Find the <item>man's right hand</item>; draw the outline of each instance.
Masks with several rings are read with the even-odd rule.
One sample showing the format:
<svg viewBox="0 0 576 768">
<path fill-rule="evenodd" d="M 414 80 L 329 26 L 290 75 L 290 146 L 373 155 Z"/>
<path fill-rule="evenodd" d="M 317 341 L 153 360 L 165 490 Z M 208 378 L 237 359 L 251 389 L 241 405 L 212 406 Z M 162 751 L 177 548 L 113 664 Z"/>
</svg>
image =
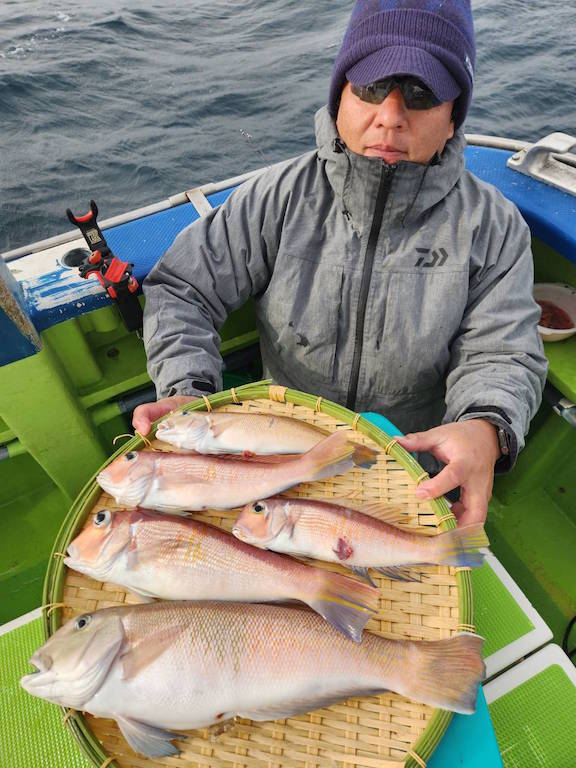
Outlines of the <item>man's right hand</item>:
<svg viewBox="0 0 576 768">
<path fill-rule="evenodd" d="M 132 422 L 135 431 L 145 436 L 149 433 L 152 422 L 188 403 L 200 399 L 195 396 L 181 396 L 174 396 L 161 399 L 155 402 L 141 404 L 134 410 Z"/>
</svg>

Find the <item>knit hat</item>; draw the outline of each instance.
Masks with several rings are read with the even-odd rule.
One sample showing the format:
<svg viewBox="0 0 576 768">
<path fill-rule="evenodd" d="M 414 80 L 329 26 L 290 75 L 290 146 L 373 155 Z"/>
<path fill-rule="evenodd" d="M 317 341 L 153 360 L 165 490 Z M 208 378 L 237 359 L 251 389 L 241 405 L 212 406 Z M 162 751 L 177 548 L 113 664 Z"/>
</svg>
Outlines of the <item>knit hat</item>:
<svg viewBox="0 0 576 768">
<path fill-rule="evenodd" d="M 441 101 L 457 100 L 455 106 L 455 128 L 463 123 L 470 104 L 473 86 L 475 55 L 474 31 L 470 0 L 357 0 L 340 50 L 333 67 L 328 106 L 331 116 L 336 119 L 342 90 L 346 82 L 362 86 L 392 75 L 412 75 L 424 82 Z"/>
</svg>

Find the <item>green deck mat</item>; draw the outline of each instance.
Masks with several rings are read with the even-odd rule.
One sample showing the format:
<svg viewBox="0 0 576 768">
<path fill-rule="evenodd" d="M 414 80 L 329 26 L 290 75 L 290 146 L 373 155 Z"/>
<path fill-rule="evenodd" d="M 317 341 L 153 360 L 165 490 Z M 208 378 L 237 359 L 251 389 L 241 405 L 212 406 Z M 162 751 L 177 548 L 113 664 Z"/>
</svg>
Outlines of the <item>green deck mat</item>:
<svg viewBox="0 0 576 768">
<path fill-rule="evenodd" d="M 474 592 L 474 612 L 475 624 L 478 634 L 485 638 L 483 653 L 485 658 L 532 631 L 534 626 L 489 565 L 485 563 L 481 568 L 472 569 L 472 580 Z"/>
<path fill-rule="evenodd" d="M 41 617 L 0 636 L 0 768 L 90 768 L 90 764 L 62 722 L 63 716 L 60 707 L 31 696 L 20 687 L 19 681 L 22 676 L 33 671 L 28 660 L 43 642 Z"/>
<path fill-rule="evenodd" d="M 576 687 L 559 665 L 552 665 L 488 705 L 496 734 L 505 768 L 573 768 L 576 764 Z"/>
</svg>

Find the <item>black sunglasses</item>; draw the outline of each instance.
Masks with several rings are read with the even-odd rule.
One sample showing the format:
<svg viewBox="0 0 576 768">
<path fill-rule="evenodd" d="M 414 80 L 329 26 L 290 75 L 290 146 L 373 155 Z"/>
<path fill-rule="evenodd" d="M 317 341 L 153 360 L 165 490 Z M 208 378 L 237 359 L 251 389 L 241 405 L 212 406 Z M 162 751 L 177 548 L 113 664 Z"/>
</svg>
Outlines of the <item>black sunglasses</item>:
<svg viewBox="0 0 576 768">
<path fill-rule="evenodd" d="M 397 76 L 382 79 L 364 86 L 351 85 L 352 93 L 365 102 L 373 104 L 381 104 L 385 99 L 395 88 L 400 88 L 406 107 L 415 110 L 427 110 L 443 104 L 426 85 L 416 78 L 411 76 Z"/>
</svg>

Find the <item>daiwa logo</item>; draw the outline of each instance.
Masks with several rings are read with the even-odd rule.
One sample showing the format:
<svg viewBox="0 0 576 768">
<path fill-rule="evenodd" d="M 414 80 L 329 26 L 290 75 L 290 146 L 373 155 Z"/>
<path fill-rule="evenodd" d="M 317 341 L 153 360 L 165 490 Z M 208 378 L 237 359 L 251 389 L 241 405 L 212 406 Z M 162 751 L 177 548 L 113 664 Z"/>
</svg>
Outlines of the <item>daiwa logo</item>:
<svg viewBox="0 0 576 768">
<path fill-rule="evenodd" d="M 469 54 L 466 54 L 465 59 L 465 66 L 469 74 L 472 81 L 474 80 L 474 75 L 472 63 L 468 55 Z"/>
<path fill-rule="evenodd" d="M 416 262 L 415 266 L 421 266 L 427 268 L 431 268 L 439 266 L 443 266 L 449 257 L 449 255 L 443 247 L 431 252 L 430 249 L 416 248 L 417 253 L 423 254 Z M 425 259 L 429 253 L 431 257 L 429 261 Z"/>
</svg>

